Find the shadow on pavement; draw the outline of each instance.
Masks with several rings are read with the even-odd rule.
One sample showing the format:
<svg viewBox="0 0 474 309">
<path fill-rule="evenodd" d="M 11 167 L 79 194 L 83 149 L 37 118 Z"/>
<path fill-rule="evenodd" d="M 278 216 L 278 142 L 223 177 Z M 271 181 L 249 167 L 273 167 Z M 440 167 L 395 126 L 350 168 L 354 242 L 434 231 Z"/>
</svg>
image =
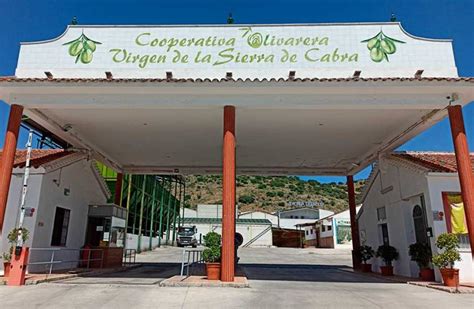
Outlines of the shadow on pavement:
<svg viewBox="0 0 474 309">
<path fill-rule="evenodd" d="M 353 283 L 357 282 L 366 283 L 395 283 L 395 282 L 356 272 L 352 272 L 352 269 L 346 265 L 325 265 L 321 264 L 317 265 L 311 264 L 240 264 L 249 280 L 291 281 L 322 282 L 349 282 Z"/>
</svg>

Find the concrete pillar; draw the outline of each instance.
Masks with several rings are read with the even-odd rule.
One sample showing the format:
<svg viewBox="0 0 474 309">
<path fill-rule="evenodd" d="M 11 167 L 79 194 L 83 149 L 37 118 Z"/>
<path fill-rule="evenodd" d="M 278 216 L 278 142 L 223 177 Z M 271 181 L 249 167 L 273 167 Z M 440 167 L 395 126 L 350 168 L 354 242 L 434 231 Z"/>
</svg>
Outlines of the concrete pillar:
<svg viewBox="0 0 474 309">
<path fill-rule="evenodd" d="M 0 165 L 0 233 L 3 229 L 3 225 L 4 219 L 8 198 L 9 189 L 10 185 L 18 138 L 19 131 L 23 112 L 23 107 L 19 105 L 11 105 L 7 129 L 3 149 Z"/>
<path fill-rule="evenodd" d="M 222 246 L 221 269 L 221 281 L 230 282 L 234 281 L 234 259 L 235 218 L 235 179 L 236 175 L 235 166 L 235 106 L 224 106 L 224 113 L 223 152 L 223 190 L 222 225 Z"/>
<path fill-rule="evenodd" d="M 347 178 L 347 184 L 348 196 L 350 216 L 351 228 L 351 234 L 353 250 L 352 253 L 353 268 L 355 269 L 359 268 L 360 264 L 359 259 L 355 253 L 359 250 L 360 244 L 360 239 L 359 234 L 358 225 L 356 221 L 356 206 L 355 195 L 353 175 L 349 175 Z"/>
<path fill-rule="evenodd" d="M 460 105 L 448 106 L 449 119 L 454 146 L 456 160 L 458 173 L 466 220 L 469 236 L 472 255 L 474 256 L 474 176 L 472 171 L 472 167 L 463 119 L 462 108 Z"/>
</svg>

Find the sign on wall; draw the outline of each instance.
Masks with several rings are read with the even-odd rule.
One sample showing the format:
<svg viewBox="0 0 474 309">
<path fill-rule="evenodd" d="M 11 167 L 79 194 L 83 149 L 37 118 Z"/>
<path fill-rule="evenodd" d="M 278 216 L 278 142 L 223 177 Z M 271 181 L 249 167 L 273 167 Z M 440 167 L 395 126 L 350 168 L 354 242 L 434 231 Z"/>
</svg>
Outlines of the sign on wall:
<svg viewBox="0 0 474 309">
<path fill-rule="evenodd" d="M 22 45 L 16 76 L 23 77 L 44 76 L 44 71 L 50 71 L 56 77 L 104 77 L 104 71 L 114 72 L 114 77 L 164 77 L 167 71 L 177 78 L 224 78 L 227 71 L 232 71 L 235 78 L 271 77 L 275 78 L 288 77 L 288 70 L 294 70 L 297 77 L 350 77 L 355 70 L 361 70 L 361 76 L 413 76 L 417 69 L 424 69 L 426 75 L 439 76 L 456 76 L 456 71 L 451 42 L 417 38 L 406 33 L 398 23 L 370 23 L 364 24 L 281 25 L 181 26 L 70 26 L 62 36 L 53 40 Z"/>
</svg>

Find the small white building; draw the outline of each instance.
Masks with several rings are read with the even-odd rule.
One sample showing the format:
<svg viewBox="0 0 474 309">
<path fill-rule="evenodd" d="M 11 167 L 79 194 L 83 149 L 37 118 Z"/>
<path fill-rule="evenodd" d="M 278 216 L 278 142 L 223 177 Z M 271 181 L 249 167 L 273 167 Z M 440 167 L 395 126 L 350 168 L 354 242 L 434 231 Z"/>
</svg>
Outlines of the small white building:
<svg viewBox="0 0 474 309">
<path fill-rule="evenodd" d="M 29 248 L 52 248 L 79 249 L 84 245 L 88 220 L 89 205 L 101 205 L 106 203 L 110 193 L 105 182 L 99 173 L 93 161 L 89 160 L 86 154 L 72 152 L 61 150 L 32 150 L 31 168 L 26 199 L 26 207 L 34 209 L 24 220 L 24 227 L 29 230 L 30 236 L 26 244 Z M 19 214 L 19 208 L 26 157 L 26 150 L 18 150 L 16 154 L 13 173 L 10 187 L 3 229 L 0 239 L 0 247 L 2 252 L 6 252 L 10 249 L 7 237 L 8 233 L 17 226 Z M 51 252 L 32 250 L 30 254 L 30 262 L 44 261 L 51 256 Z M 62 251 L 63 256 L 55 256 L 59 260 L 77 260 L 79 251 Z M 36 266 L 40 270 L 44 270 L 48 265 Z"/>
<path fill-rule="evenodd" d="M 349 209 L 324 217 L 314 222 L 302 224 L 299 224 L 298 227 L 303 228 L 305 232 L 305 246 L 315 246 L 321 248 L 352 249 L 352 239 L 350 223 L 350 216 Z M 358 206 L 356 209 L 357 212 L 361 206 Z"/>
<path fill-rule="evenodd" d="M 374 168 L 363 191 L 362 200 L 363 205 L 358 214 L 358 221 L 361 244 L 370 246 L 375 250 L 384 243 L 395 247 L 399 252 L 400 256 L 398 260 L 393 263 L 395 274 L 413 277 L 418 277 L 418 266 L 410 260 L 408 253 L 408 245 L 418 242 L 428 243 L 435 254 L 438 250 L 434 242 L 440 234 L 453 231 L 452 226 L 464 228 L 464 232 L 460 230 L 461 252 L 462 261 L 456 263 L 455 267 L 460 269 L 460 280 L 466 282 L 474 282 L 474 271 L 467 229 L 464 224 L 464 217 L 455 157 L 453 153 L 417 152 L 397 152 L 382 157 Z M 373 258 L 374 270 L 378 270 L 381 263 L 379 259 Z M 439 270 L 435 270 L 436 279 L 440 280 Z M 474 161 L 474 154 L 471 154 L 471 160 Z"/>
</svg>

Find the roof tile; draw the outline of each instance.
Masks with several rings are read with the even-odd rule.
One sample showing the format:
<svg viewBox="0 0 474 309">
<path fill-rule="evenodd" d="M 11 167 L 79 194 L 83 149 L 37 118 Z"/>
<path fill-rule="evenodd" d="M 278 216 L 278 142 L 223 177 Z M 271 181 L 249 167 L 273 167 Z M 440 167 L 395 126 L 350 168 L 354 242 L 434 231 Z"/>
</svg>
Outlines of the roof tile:
<svg viewBox="0 0 474 309">
<path fill-rule="evenodd" d="M 456 158 L 454 153 L 444 152 L 397 152 L 392 154 L 393 157 L 398 158 L 409 161 L 427 169 L 433 172 L 439 172 L 456 173 L 457 169 Z M 473 172 L 474 174 L 474 153 L 471 153 L 470 156 L 472 164 Z"/>
<path fill-rule="evenodd" d="M 31 157 L 30 164 L 31 167 L 37 168 L 43 165 L 51 162 L 58 159 L 69 155 L 73 153 L 73 152 L 62 149 L 33 149 L 31 153 Z M 14 164 L 15 168 L 19 167 L 20 168 L 25 167 L 27 150 L 17 150 L 15 155 Z M 1 159 L 3 151 L 0 151 L 0 159 Z"/>
</svg>

